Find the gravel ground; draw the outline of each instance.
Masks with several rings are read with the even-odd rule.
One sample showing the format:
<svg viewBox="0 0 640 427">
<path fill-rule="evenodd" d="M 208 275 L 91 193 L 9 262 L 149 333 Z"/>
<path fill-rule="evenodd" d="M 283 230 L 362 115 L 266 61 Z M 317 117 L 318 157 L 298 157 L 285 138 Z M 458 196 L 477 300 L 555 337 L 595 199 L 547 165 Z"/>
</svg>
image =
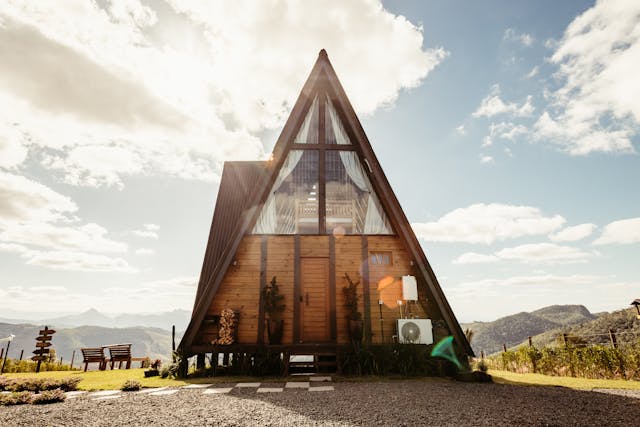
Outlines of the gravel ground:
<svg viewBox="0 0 640 427">
<path fill-rule="evenodd" d="M 637 425 L 640 418 L 640 398 L 554 387 L 539 387 L 492 384 L 462 383 L 445 380 L 333 383 L 335 391 L 322 392 L 288 389 L 281 393 L 257 394 L 255 389 L 234 389 L 226 395 L 203 394 L 201 390 L 181 390 L 173 395 L 163 396 L 129 393 L 117 399 L 96 401 L 85 395 L 62 403 L 39 406 L 31 405 L 0 407 L 0 426 L 181 426 L 256 425 L 274 426 L 287 425 L 357 425 L 514 426 L 532 425 L 575 426 Z"/>
</svg>

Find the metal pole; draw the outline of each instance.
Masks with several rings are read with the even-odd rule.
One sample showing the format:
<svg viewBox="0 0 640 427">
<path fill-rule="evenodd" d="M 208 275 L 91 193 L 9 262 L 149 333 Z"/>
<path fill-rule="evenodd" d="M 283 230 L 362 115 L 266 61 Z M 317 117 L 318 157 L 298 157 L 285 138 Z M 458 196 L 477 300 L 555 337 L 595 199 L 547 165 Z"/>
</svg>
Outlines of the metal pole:
<svg viewBox="0 0 640 427">
<path fill-rule="evenodd" d="M 75 355 L 75 348 L 72 353 L 72 356 L 70 365 L 70 369 L 73 370 L 73 366 Z"/>
</svg>

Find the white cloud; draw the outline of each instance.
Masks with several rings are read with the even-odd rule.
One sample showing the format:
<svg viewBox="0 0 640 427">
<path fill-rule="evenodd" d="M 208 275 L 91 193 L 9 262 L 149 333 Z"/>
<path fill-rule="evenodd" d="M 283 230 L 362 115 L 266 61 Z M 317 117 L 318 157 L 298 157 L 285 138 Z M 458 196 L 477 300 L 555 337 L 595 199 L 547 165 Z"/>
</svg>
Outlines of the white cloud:
<svg viewBox="0 0 640 427">
<path fill-rule="evenodd" d="M 10 224 L 25 222 L 40 222 L 55 221 L 66 218 L 66 216 L 77 211 L 77 206 L 70 198 L 58 193 L 46 186 L 22 176 L 0 171 L 0 230 Z"/>
<path fill-rule="evenodd" d="M 423 49 L 423 31 L 403 17 L 390 14 L 378 1 L 360 0 L 302 4 L 289 0 L 278 4 L 249 2 L 215 3 L 177 1 L 161 8 L 134 0 L 107 5 L 79 0 L 70 0 L 61 8 L 56 2 L 0 3 L 0 53 L 4 61 L 0 71 L 0 109 L 5 115 L 0 123 L 0 165 L 12 168 L 25 160 L 28 147 L 46 167 L 58 172 L 66 183 L 75 185 L 123 187 L 125 178 L 134 175 L 166 174 L 187 179 L 214 180 L 219 176 L 222 161 L 264 158 L 264 150 L 257 135 L 264 130 L 281 127 L 320 49 L 326 48 L 353 104 L 360 114 L 371 113 L 381 106 L 392 104 L 401 90 L 416 87 L 448 54 L 443 48 Z"/>
<path fill-rule="evenodd" d="M 567 246 L 563 246 L 551 243 L 539 243 L 537 244 L 526 244 L 515 247 L 503 249 L 492 254 L 482 254 L 471 252 L 465 253 L 453 260 L 453 264 L 469 264 L 492 263 L 507 260 L 512 260 L 530 264 L 537 263 L 547 263 L 552 264 L 582 262 L 596 255 L 576 248 Z"/>
<path fill-rule="evenodd" d="M 122 258 L 113 258 L 100 253 L 123 253 L 127 251 L 128 244 L 111 239 L 107 229 L 95 223 L 82 224 L 79 218 L 74 215 L 79 208 L 70 198 L 26 177 L 0 171 L 0 250 L 19 254 L 28 264 L 60 269 L 82 271 L 134 271 Z"/>
<path fill-rule="evenodd" d="M 640 217 L 636 217 L 612 222 L 605 226 L 600 237 L 593 242 L 594 245 L 613 244 L 625 244 L 640 243 Z"/>
<path fill-rule="evenodd" d="M 480 162 L 484 164 L 491 163 L 493 163 L 494 160 L 492 156 L 486 155 L 481 155 L 480 158 Z"/>
<path fill-rule="evenodd" d="M 140 248 L 135 251 L 136 256 L 137 255 L 141 255 L 145 256 L 147 255 L 151 255 L 155 254 L 155 251 L 153 249 L 147 248 Z"/>
<path fill-rule="evenodd" d="M 529 34 L 525 33 L 519 33 L 512 28 L 506 29 L 504 34 L 503 39 L 507 41 L 511 41 L 520 43 L 526 47 L 530 47 L 534 42 L 535 38 Z"/>
<path fill-rule="evenodd" d="M 578 225 L 575 226 L 567 227 L 549 236 L 550 239 L 555 242 L 576 241 L 583 239 L 591 235 L 596 228 L 596 224 L 586 223 Z"/>
<path fill-rule="evenodd" d="M 456 127 L 456 133 L 460 135 L 465 135 L 467 132 L 465 128 L 464 124 L 460 125 L 461 126 Z"/>
<path fill-rule="evenodd" d="M 75 271 L 98 272 L 125 272 L 129 273 L 137 271 L 121 258 L 113 258 L 104 255 L 70 251 L 51 251 L 49 252 L 35 252 L 27 259 L 27 264 L 40 266 L 54 269 Z"/>
<path fill-rule="evenodd" d="M 490 244 L 494 242 L 526 236 L 545 235 L 557 230 L 565 223 L 565 219 L 559 215 L 550 217 L 544 216 L 538 208 L 526 206 L 518 206 L 494 203 L 490 204 L 480 203 L 453 210 L 434 222 L 412 224 L 414 231 L 418 237 L 426 241 L 439 242 L 458 242 Z"/>
<path fill-rule="evenodd" d="M 158 231 L 160 227 L 158 225 L 154 224 L 144 224 L 143 229 L 137 230 L 132 231 L 133 234 L 138 236 L 140 237 L 157 239 L 160 237 L 159 236 L 157 232 Z"/>
<path fill-rule="evenodd" d="M 555 263 L 582 262 L 594 256 L 595 254 L 586 252 L 574 247 L 564 246 L 552 243 L 538 243 L 536 244 L 526 244 L 511 248 L 505 248 L 495 253 L 495 256 L 504 260 L 514 260 L 527 263 Z"/>
<path fill-rule="evenodd" d="M 493 117 L 493 116 L 505 114 L 518 117 L 524 117 L 529 116 L 536 110 L 532 103 L 532 97 L 528 96 L 524 102 L 520 105 L 516 103 L 505 103 L 500 97 L 500 87 L 496 84 L 491 88 L 490 93 L 482 100 L 480 106 L 472 114 L 473 117 Z"/>
<path fill-rule="evenodd" d="M 526 76 L 526 78 L 530 79 L 538 75 L 539 71 L 539 66 L 534 66 L 531 70 Z"/>
<path fill-rule="evenodd" d="M 481 254 L 473 252 L 468 252 L 461 255 L 452 261 L 454 265 L 455 264 L 477 264 L 490 263 L 497 262 L 499 259 L 494 255 Z"/>
<path fill-rule="evenodd" d="M 489 133 L 483 140 L 482 147 L 491 146 L 497 138 L 506 140 L 515 141 L 519 136 L 527 134 L 528 130 L 524 125 L 508 122 L 500 122 L 498 123 L 491 123 L 489 126 Z"/>
<path fill-rule="evenodd" d="M 640 28 L 638 17 L 640 13 L 640 3 L 622 0 L 598 1 L 595 5 L 573 20 L 556 46 L 550 61 L 558 66 L 557 76 L 561 79 L 562 86 L 551 94 L 552 103 L 539 119 L 536 125 L 538 139 L 556 144 L 573 155 L 584 155 L 594 152 L 609 152 L 626 153 L 635 152 L 631 138 L 636 135 L 640 121 L 640 81 L 637 77 L 637 66 L 640 62 Z"/>
<path fill-rule="evenodd" d="M 77 250 L 89 252 L 117 252 L 122 253 L 127 251 L 128 244 L 112 240 L 107 237 L 108 231 L 103 227 L 95 223 L 73 226 L 66 226 L 40 222 L 34 223 L 24 223 L 12 225 L 0 233 L 0 240 L 20 244 L 54 249 Z"/>
</svg>

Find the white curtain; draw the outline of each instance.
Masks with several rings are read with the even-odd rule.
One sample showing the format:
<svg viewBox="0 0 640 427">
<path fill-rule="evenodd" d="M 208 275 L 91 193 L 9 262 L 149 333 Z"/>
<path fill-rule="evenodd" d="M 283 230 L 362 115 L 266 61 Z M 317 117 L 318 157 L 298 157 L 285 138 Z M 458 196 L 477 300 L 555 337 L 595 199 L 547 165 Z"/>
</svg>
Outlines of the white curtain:
<svg viewBox="0 0 640 427">
<path fill-rule="evenodd" d="M 276 179 L 253 230 L 253 234 L 274 234 L 278 232 L 278 215 L 276 203 L 276 193 L 280 186 L 294 170 L 303 155 L 303 151 L 299 150 L 292 150 L 289 153 Z M 295 138 L 294 143 L 299 144 L 306 144 L 310 130 L 317 133 L 317 129 L 310 129 L 311 122 L 318 107 L 318 99 L 316 96 L 298 133 Z M 290 227 L 285 228 L 290 229 Z"/>
<path fill-rule="evenodd" d="M 349 177 L 356 186 L 362 191 L 369 193 L 367 203 L 367 210 L 365 218 L 364 234 L 387 234 L 390 232 L 385 220 L 380 213 L 375 195 L 372 191 L 364 170 L 355 151 L 339 151 L 341 161 Z M 328 101 L 327 106 L 333 131 L 336 139 L 336 143 L 340 145 L 349 145 L 350 141 L 342 125 L 332 104 Z"/>
</svg>

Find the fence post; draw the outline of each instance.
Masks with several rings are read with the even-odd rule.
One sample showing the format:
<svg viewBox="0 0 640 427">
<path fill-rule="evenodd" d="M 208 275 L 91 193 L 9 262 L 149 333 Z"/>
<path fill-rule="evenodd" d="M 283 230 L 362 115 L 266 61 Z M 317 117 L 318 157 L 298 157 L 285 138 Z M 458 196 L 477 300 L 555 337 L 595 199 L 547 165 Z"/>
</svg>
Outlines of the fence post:
<svg viewBox="0 0 640 427">
<path fill-rule="evenodd" d="M 24 350 L 22 349 L 20 353 L 20 355 L 19 360 L 22 361 L 23 357 Z"/>
<path fill-rule="evenodd" d="M 0 351 L 0 359 L 2 359 L 4 354 L 4 348 L 1 348 Z"/>
<path fill-rule="evenodd" d="M 568 334 L 564 333 L 562 335 L 562 340 L 565 347 L 567 347 L 567 335 Z"/>
<path fill-rule="evenodd" d="M 481 359 L 484 359 L 484 352 L 485 351 L 481 350 Z"/>
<path fill-rule="evenodd" d="M 609 336 L 611 344 L 611 345 L 613 348 L 617 348 L 617 341 L 615 333 L 612 329 L 609 329 Z"/>
<path fill-rule="evenodd" d="M 503 343 L 503 352 L 507 352 L 506 344 Z"/>
<path fill-rule="evenodd" d="M 528 343 L 529 347 L 532 347 L 533 345 L 532 341 L 532 337 L 530 335 L 528 338 Z"/>
<path fill-rule="evenodd" d="M 75 351 L 76 353 L 75 348 L 72 353 L 72 356 L 70 364 L 70 370 L 73 370 L 73 366 L 75 355 Z"/>
</svg>

